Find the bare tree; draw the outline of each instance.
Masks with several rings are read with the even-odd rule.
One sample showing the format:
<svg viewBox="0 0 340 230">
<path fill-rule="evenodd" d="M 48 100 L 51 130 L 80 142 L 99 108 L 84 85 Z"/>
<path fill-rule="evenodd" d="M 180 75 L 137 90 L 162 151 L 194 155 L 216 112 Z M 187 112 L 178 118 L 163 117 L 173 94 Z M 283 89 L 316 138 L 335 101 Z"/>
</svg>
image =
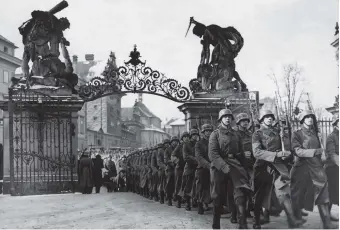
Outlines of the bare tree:
<svg viewBox="0 0 340 230">
<path fill-rule="evenodd" d="M 314 112 L 317 119 L 320 120 L 322 119 L 323 109 L 323 108 L 318 107 L 314 109 Z"/>
<path fill-rule="evenodd" d="M 288 118 L 293 118 L 295 114 L 294 113 L 296 109 L 301 101 L 302 96 L 304 93 L 303 88 L 299 95 L 297 91 L 303 80 L 302 75 L 302 68 L 296 63 L 283 66 L 283 75 L 279 79 L 273 71 L 269 76 L 273 81 L 276 87 L 276 94 L 278 98 L 278 104 L 281 114 L 285 114 L 287 111 Z M 284 103 L 288 104 L 287 105 L 287 110 L 285 113 L 285 108 Z M 286 100 L 283 102 L 284 98 Z M 282 81 L 282 85 L 280 84 Z"/>
</svg>

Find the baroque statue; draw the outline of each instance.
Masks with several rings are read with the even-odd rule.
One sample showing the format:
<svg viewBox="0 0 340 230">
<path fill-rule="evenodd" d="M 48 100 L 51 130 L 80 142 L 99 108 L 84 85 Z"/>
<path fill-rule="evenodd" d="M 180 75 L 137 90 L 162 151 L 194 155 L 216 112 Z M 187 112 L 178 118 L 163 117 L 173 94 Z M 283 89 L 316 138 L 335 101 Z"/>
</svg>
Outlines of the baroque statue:
<svg viewBox="0 0 340 230">
<path fill-rule="evenodd" d="M 63 35 L 63 31 L 69 28 L 70 24 L 67 18 L 58 18 L 53 15 L 66 8 L 69 4 L 65 1 L 62 1 L 49 11 L 42 11 L 36 10 L 31 13 L 32 18 L 25 22 L 19 27 L 19 31 L 22 36 L 22 41 L 24 45 L 24 48 L 22 64 L 23 78 L 19 79 L 12 78 L 12 87 L 19 83 L 26 84 L 27 88 L 36 85 L 64 88 L 65 87 L 71 89 L 73 93 L 76 93 L 75 87 L 78 83 L 78 79 L 77 75 L 73 73 L 73 68 L 67 48 L 70 44 Z M 59 58 L 60 54 L 60 49 L 65 62 L 63 63 Z M 29 67 L 30 60 L 32 64 L 31 70 Z"/>
<path fill-rule="evenodd" d="M 188 31 L 193 23 L 194 25 L 193 34 L 201 38 L 202 51 L 201 54 L 201 60 L 198 67 L 197 78 L 190 81 L 189 86 L 194 93 L 198 92 L 215 91 L 242 92 L 247 92 L 248 90 L 246 84 L 241 79 L 238 73 L 235 69 L 235 62 L 234 60 L 243 46 L 244 42 L 243 38 L 239 32 L 233 27 L 229 27 L 223 28 L 217 25 L 212 25 L 206 26 L 203 24 L 196 21 L 191 16 Z M 210 46 L 214 47 L 210 55 Z"/>
</svg>

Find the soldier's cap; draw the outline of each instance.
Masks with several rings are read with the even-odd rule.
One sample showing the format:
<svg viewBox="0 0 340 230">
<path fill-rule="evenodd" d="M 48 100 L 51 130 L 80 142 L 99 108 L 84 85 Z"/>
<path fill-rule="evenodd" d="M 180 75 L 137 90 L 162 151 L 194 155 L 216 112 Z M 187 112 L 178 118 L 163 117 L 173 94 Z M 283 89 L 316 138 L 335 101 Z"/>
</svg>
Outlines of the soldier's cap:
<svg viewBox="0 0 340 230">
<path fill-rule="evenodd" d="M 332 119 L 332 125 L 335 126 L 338 121 L 339 123 L 339 117 L 337 114 L 333 116 Z"/>
<path fill-rule="evenodd" d="M 160 148 L 164 147 L 163 146 L 163 145 L 164 144 L 161 143 L 157 144 L 157 149 Z"/>
<path fill-rule="evenodd" d="M 298 117 L 299 117 L 299 120 L 300 124 L 303 124 L 304 120 L 307 116 L 311 116 L 314 120 L 315 122 L 316 120 L 316 118 L 314 114 L 311 110 L 304 110 L 304 111 L 300 113 Z"/>
</svg>

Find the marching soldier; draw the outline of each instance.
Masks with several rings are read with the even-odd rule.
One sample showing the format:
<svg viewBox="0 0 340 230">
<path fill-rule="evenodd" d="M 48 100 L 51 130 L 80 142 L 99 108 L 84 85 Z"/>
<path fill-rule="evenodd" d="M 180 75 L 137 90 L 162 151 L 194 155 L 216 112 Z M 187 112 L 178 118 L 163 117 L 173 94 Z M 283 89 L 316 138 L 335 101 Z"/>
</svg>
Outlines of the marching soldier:
<svg viewBox="0 0 340 230">
<path fill-rule="evenodd" d="M 164 198 L 165 194 L 164 190 L 165 182 L 165 172 L 166 166 L 164 160 L 164 154 L 165 148 L 167 148 L 169 146 L 170 142 L 167 138 L 163 142 L 163 144 L 159 144 L 158 147 L 157 160 L 158 170 L 159 182 L 158 187 L 158 191 L 160 199 L 160 203 L 163 204 L 164 204 Z"/>
<path fill-rule="evenodd" d="M 183 158 L 186 163 L 184 169 L 182 179 L 181 191 L 180 193 L 181 197 L 185 199 L 186 201 L 186 210 L 189 211 L 191 210 L 191 204 L 192 192 L 195 176 L 195 170 L 197 166 L 197 161 L 195 157 L 195 145 L 196 143 L 199 139 L 199 133 L 197 129 L 193 129 L 191 130 L 190 131 L 190 140 L 186 142 L 183 143 Z"/>
<path fill-rule="evenodd" d="M 156 146 L 155 145 L 152 152 L 151 163 L 151 167 L 153 172 L 152 172 L 153 174 L 152 179 L 153 177 L 152 190 L 153 196 L 155 201 L 158 202 L 159 200 L 158 192 L 157 190 L 159 181 L 158 172 L 157 156 L 158 154 L 157 149 L 159 148 Z"/>
<path fill-rule="evenodd" d="M 245 113 L 241 113 L 236 116 L 236 124 L 238 127 L 238 133 L 240 136 L 242 140 L 244 153 L 245 153 L 246 161 L 246 168 L 250 176 L 250 181 L 253 182 L 254 180 L 254 175 L 253 168 L 255 161 L 255 159 L 252 152 L 252 133 L 248 128 L 250 121 L 249 115 Z M 247 209 L 247 216 L 251 218 L 250 212 L 253 208 L 252 195 L 253 194 L 249 193 Z"/>
<path fill-rule="evenodd" d="M 184 159 L 183 158 L 183 143 L 188 142 L 190 137 L 189 133 L 185 131 L 185 132 L 182 133 L 181 138 L 181 144 L 180 142 L 172 153 L 171 156 L 172 161 L 176 164 L 175 171 L 175 196 L 177 196 L 177 203 L 176 207 L 179 208 L 181 208 L 181 202 L 182 202 L 180 194 L 181 187 L 182 183 L 182 179 L 185 163 Z"/>
<path fill-rule="evenodd" d="M 299 120 L 301 125 L 301 128 L 293 133 L 292 142 L 292 147 L 294 148 L 297 158 L 291 172 L 291 177 L 292 181 L 291 186 L 291 190 L 293 205 L 297 218 L 301 219 L 301 214 L 300 210 L 303 208 L 312 212 L 315 204 L 318 206 L 320 216 L 323 224 L 323 228 L 326 229 L 335 228 L 331 222 L 329 207 L 329 200 L 328 185 L 326 173 L 323 167 L 323 163 L 321 159 L 323 152 L 319 138 L 317 134 L 317 124 L 315 115 L 311 111 L 305 110 L 299 116 Z"/>
<path fill-rule="evenodd" d="M 224 180 L 225 174 L 229 174 L 234 187 L 234 200 L 237 207 L 239 223 L 238 229 L 242 229 L 247 228 L 246 211 L 246 199 L 251 189 L 250 177 L 244 167 L 245 163 L 245 158 L 241 139 L 237 132 L 231 128 L 231 122 L 234 118 L 232 112 L 228 109 L 222 109 L 219 113 L 218 121 L 220 122 L 218 129 L 214 130 L 210 136 L 209 141 L 209 158 L 211 162 L 210 176 L 211 180 L 211 196 L 213 200 L 214 209 L 213 212 L 213 229 L 220 229 L 220 219 L 225 191 Z"/>
<path fill-rule="evenodd" d="M 154 195 L 152 191 L 153 180 L 153 176 L 152 161 L 152 154 L 153 148 L 149 148 L 147 151 L 147 158 L 148 174 L 148 185 L 147 185 L 149 196 L 148 198 L 151 200 L 152 200 Z"/>
<path fill-rule="evenodd" d="M 166 176 L 165 187 L 166 196 L 168 200 L 168 205 L 171 206 L 172 206 L 172 202 L 174 190 L 175 183 L 174 180 L 174 164 L 171 160 L 171 155 L 173 151 L 177 146 L 179 142 L 179 141 L 178 137 L 175 136 L 171 138 L 171 141 L 169 147 L 167 147 L 164 153 L 164 161 L 166 165 L 165 176 Z"/>
<path fill-rule="evenodd" d="M 145 197 L 146 198 L 148 197 L 147 184 L 148 169 L 147 164 L 147 157 L 146 155 L 147 149 L 143 149 L 142 154 L 140 158 L 141 158 L 141 168 L 140 173 L 141 177 L 140 181 L 140 185 L 142 193 L 141 195 Z"/>
<path fill-rule="evenodd" d="M 210 202 L 210 162 L 208 154 L 208 149 L 209 139 L 210 135 L 214 128 L 209 124 L 204 124 L 202 127 L 203 138 L 198 141 L 195 146 L 195 154 L 198 164 L 195 175 L 196 179 L 196 184 L 198 203 L 198 214 L 203 215 L 204 211 L 203 204 L 209 204 Z"/>
<path fill-rule="evenodd" d="M 326 172 L 329 184 L 330 207 L 330 211 L 333 204 L 338 205 L 339 205 L 339 130 L 338 128 L 339 118 L 336 114 L 332 119 L 333 131 L 327 138 L 326 147 L 327 161 Z M 335 221 L 339 221 L 338 217 L 331 215 L 331 220 Z"/>
<path fill-rule="evenodd" d="M 252 139 L 253 154 L 256 159 L 254 167 L 254 189 L 255 193 L 254 197 L 255 201 L 254 214 L 254 229 L 261 229 L 260 214 L 263 207 L 268 210 L 270 209 L 270 203 L 272 188 L 274 186 L 274 191 L 280 204 L 284 208 L 288 221 L 289 228 L 293 228 L 301 226 L 305 221 L 301 219 L 296 219 L 293 213 L 290 195 L 290 178 L 288 169 L 283 160 L 285 158 L 291 155 L 291 152 L 283 149 L 280 135 L 278 130 L 272 127 L 275 118 L 274 114 L 269 109 L 261 112 L 259 119 L 262 127 L 254 133 Z"/>
</svg>

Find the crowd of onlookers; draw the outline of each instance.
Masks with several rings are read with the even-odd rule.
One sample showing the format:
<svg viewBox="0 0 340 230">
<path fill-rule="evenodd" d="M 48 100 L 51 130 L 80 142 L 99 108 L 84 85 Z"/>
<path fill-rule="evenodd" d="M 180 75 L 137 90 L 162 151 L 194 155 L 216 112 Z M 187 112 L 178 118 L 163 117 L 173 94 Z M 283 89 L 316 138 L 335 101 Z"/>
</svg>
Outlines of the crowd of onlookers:
<svg viewBox="0 0 340 230">
<path fill-rule="evenodd" d="M 100 193 L 100 190 L 102 186 L 106 187 L 108 192 L 111 192 L 121 190 L 125 187 L 125 175 L 124 171 L 119 167 L 119 163 L 122 158 L 131 152 L 126 150 L 121 151 L 117 150 L 115 151 L 105 150 L 90 150 L 86 149 L 82 151 L 79 151 L 78 158 L 78 182 L 83 194 L 91 194 L 94 187 L 96 193 Z"/>
</svg>

